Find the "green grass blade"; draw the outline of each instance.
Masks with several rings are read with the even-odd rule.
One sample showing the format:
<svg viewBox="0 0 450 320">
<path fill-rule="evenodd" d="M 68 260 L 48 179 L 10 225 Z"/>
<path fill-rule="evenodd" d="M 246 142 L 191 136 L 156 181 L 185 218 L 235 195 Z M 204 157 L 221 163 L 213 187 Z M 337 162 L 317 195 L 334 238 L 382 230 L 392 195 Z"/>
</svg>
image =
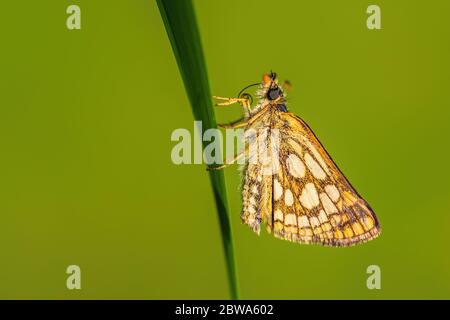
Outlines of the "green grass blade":
<svg viewBox="0 0 450 320">
<path fill-rule="evenodd" d="M 195 120 L 202 121 L 203 129 L 216 128 L 216 122 L 213 109 L 205 62 L 193 7 L 191 0 L 156 0 L 165 26 L 190 102 Z M 238 299 L 238 285 L 234 251 L 230 222 L 224 176 L 223 171 L 209 171 L 210 179 L 216 204 L 217 210 L 222 236 L 223 246 L 226 260 L 229 283 L 232 299 Z"/>
</svg>

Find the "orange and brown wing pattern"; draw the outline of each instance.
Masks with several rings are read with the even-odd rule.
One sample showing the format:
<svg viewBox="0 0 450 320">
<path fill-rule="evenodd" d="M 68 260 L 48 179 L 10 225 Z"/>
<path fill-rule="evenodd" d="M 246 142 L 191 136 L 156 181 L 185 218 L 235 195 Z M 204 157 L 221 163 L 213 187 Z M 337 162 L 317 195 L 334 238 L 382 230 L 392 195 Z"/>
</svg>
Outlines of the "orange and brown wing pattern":
<svg viewBox="0 0 450 320">
<path fill-rule="evenodd" d="M 292 113 L 276 112 L 267 111 L 270 116 L 270 130 L 278 130 L 280 137 L 279 151 L 274 156 L 278 157 L 279 165 L 271 176 L 261 174 L 261 165 L 255 164 L 248 164 L 243 183 L 244 206 L 242 216 L 243 222 L 250 225 L 254 230 L 259 232 L 259 225 L 261 221 L 265 222 L 268 231 L 273 233 L 276 237 L 300 243 L 316 243 L 332 246 L 349 246 L 373 239 L 380 233 L 379 223 L 373 211 L 368 204 L 354 189 L 333 161 L 314 134 L 305 122 Z M 256 193 L 252 195 L 251 190 L 258 192 L 259 205 L 255 206 L 255 222 L 251 219 L 250 206 L 256 199 Z M 263 134 L 257 138 L 270 140 L 270 134 Z"/>
<path fill-rule="evenodd" d="M 258 150 L 261 148 L 266 149 L 270 143 L 270 127 L 265 124 L 271 120 L 271 114 L 263 110 L 252 119 L 245 133 L 247 154 L 246 163 L 242 169 L 243 174 L 242 187 L 243 206 L 241 214 L 241 220 L 259 234 L 261 222 L 265 221 L 270 229 L 271 228 L 272 206 L 272 175 L 266 174 L 267 168 L 258 159 Z"/>
</svg>

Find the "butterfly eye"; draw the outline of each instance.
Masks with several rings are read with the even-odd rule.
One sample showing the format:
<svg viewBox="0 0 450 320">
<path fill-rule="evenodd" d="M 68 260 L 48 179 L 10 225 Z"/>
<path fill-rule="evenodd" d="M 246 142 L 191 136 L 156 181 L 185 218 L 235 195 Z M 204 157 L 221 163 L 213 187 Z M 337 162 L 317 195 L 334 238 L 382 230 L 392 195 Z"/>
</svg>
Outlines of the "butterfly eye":
<svg viewBox="0 0 450 320">
<path fill-rule="evenodd" d="M 278 98 L 281 94 L 281 92 L 280 88 L 276 87 L 278 88 L 269 89 L 267 92 L 267 98 L 270 100 L 274 100 Z"/>
</svg>

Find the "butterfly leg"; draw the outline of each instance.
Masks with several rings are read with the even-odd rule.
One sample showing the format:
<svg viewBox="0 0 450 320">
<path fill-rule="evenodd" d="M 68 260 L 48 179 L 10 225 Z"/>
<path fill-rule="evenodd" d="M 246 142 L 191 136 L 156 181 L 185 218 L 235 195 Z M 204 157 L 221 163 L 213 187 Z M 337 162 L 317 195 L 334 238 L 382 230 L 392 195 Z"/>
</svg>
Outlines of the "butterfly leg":
<svg viewBox="0 0 450 320">
<path fill-rule="evenodd" d="M 245 127 L 247 125 L 247 121 L 245 121 L 245 118 L 242 118 L 228 124 L 219 124 L 217 125 L 221 128 L 228 129 L 233 129 Z"/>
<path fill-rule="evenodd" d="M 246 153 L 245 150 L 237 155 L 232 159 L 228 161 L 224 161 L 226 162 L 222 165 L 218 166 L 208 166 L 207 169 L 208 171 L 213 170 L 220 170 L 225 168 L 236 162 L 238 160 L 243 157 Z"/>
<path fill-rule="evenodd" d="M 223 97 L 213 96 L 214 99 L 223 101 L 224 102 L 219 102 L 214 105 L 217 106 L 227 106 L 235 103 L 239 103 L 245 110 L 245 114 L 248 116 L 250 113 L 250 108 L 251 102 L 250 98 L 241 96 L 240 98 L 229 98 Z"/>
<path fill-rule="evenodd" d="M 248 105 L 249 103 L 249 99 L 245 98 L 228 98 L 216 96 L 213 96 L 214 99 L 224 101 L 216 103 L 216 106 L 227 106 L 235 103 L 239 103 L 243 105 Z"/>
<path fill-rule="evenodd" d="M 235 103 L 239 103 L 245 110 L 245 117 L 244 117 L 233 122 L 228 124 L 218 124 L 219 127 L 227 129 L 233 129 L 245 127 L 248 124 L 245 120 L 245 118 L 249 117 L 250 113 L 250 99 L 241 97 L 242 98 L 228 98 L 222 97 L 214 96 L 212 97 L 218 100 L 222 100 L 224 102 L 217 103 L 216 106 L 227 106 Z"/>
</svg>

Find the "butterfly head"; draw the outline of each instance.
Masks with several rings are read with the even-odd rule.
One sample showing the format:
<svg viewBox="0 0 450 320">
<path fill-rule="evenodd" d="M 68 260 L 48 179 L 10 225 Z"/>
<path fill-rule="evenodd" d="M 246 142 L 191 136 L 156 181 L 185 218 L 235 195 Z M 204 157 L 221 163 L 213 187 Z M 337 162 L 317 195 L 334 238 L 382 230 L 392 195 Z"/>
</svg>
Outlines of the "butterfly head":
<svg viewBox="0 0 450 320">
<path fill-rule="evenodd" d="M 262 87 L 264 91 L 264 98 L 268 100 L 274 104 L 281 111 L 287 112 L 284 95 L 282 87 L 278 83 L 277 74 L 271 71 L 270 73 L 263 75 L 262 83 Z"/>
</svg>

